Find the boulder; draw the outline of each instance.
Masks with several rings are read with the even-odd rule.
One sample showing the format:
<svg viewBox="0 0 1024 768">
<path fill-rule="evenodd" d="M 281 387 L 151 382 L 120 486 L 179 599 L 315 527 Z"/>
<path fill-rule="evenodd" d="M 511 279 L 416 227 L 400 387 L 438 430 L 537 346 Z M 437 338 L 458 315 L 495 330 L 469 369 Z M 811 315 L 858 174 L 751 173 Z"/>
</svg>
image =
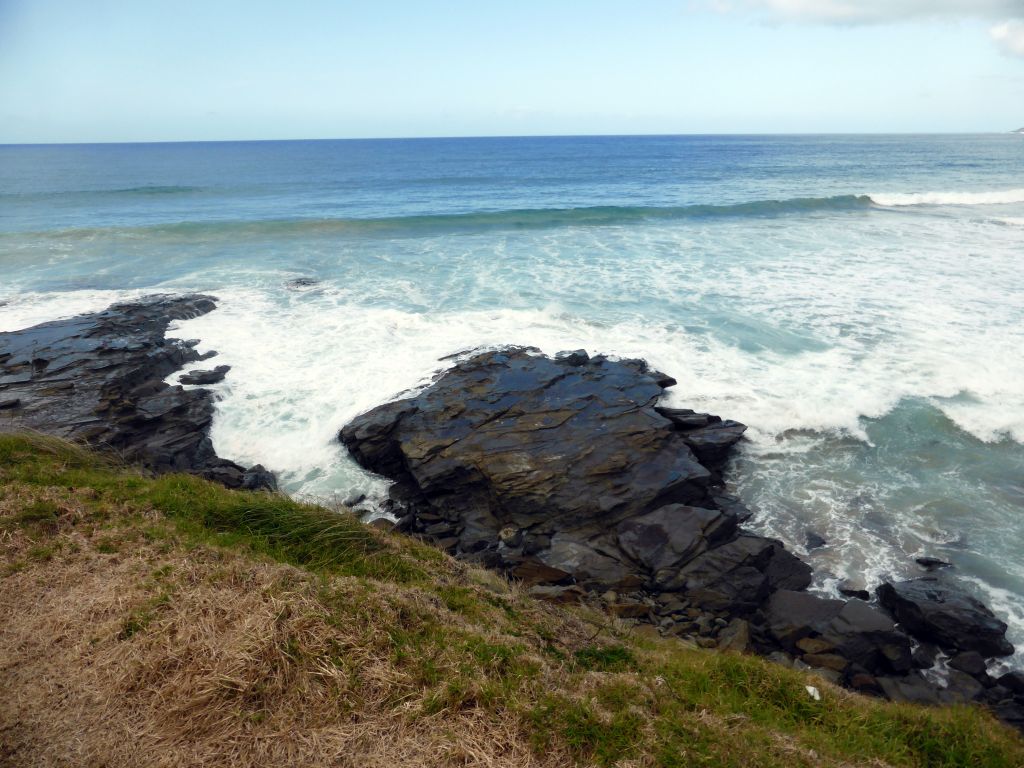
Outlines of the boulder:
<svg viewBox="0 0 1024 768">
<path fill-rule="evenodd" d="M 850 661 L 844 657 L 836 653 L 822 653 L 818 654 L 806 654 L 801 657 L 803 662 L 816 669 L 826 669 L 841 673 L 847 670 L 850 665 Z"/>
<path fill-rule="evenodd" d="M 802 653 L 806 656 L 837 655 L 871 673 L 904 673 L 912 669 L 910 639 L 897 629 L 894 622 L 879 611 L 859 600 L 844 601 L 824 598 L 805 592 L 779 590 L 772 595 L 765 610 L 767 630 L 782 648 L 792 653 Z M 837 668 L 833 660 L 831 668 Z"/>
<path fill-rule="evenodd" d="M 529 588 L 528 592 L 533 597 L 561 604 L 573 604 L 581 602 L 585 597 L 586 593 L 580 588 L 574 585 L 561 586 L 543 585 L 537 585 Z"/>
<path fill-rule="evenodd" d="M 791 652 L 799 650 L 797 643 L 805 638 L 813 638 L 822 636 L 842 609 L 844 601 L 824 598 L 809 593 L 787 590 L 783 590 L 775 593 L 768 602 L 766 609 L 766 622 L 768 630 L 781 647 Z M 826 640 L 827 647 L 833 648 L 834 644 Z"/>
<path fill-rule="evenodd" d="M 837 587 L 838 592 L 847 597 L 852 597 L 867 601 L 870 599 L 870 595 L 863 582 L 857 579 L 845 579 L 840 581 Z"/>
<path fill-rule="evenodd" d="M 1012 692 L 1017 696 L 1024 697 L 1024 671 L 1015 670 L 1003 674 L 998 679 L 998 684 Z"/>
<path fill-rule="evenodd" d="M 951 658 L 948 663 L 951 668 L 961 671 L 975 678 L 980 678 L 987 677 L 987 666 L 984 657 L 976 651 L 964 651 Z"/>
<path fill-rule="evenodd" d="M 202 386 L 215 384 L 223 381 L 230 370 L 231 366 L 227 365 L 222 365 L 210 370 L 205 370 L 195 369 L 179 377 L 179 383 L 186 385 L 198 385 Z"/>
<path fill-rule="evenodd" d="M 734 421 L 722 419 L 715 415 L 696 412 L 690 409 L 685 409 L 658 407 L 656 411 L 670 421 L 674 428 L 683 436 L 684 440 L 703 464 L 716 472 L 720 471 L 728 458 L 732 448 L 743 436 L 747 426 Z"/>
<path fill-rule="evenodd" d="M 650 573 L 655 583 L 662 587 L 671 580 L 681 566 L 689 562 L 712 546 L 727 539 L 736 531 L 737 523 L 733 516 L 720 510 L 673 504 L 664 506 L 650 513 L 625 520 L 617 526 L 618 546 L 636 563 Z"/>
<path fill-rule="evenodd" d="M 976 651 L 986 657 L 1011 655 L 1014 649 L 1005 636 L 1007 625 L 996 617 L 985 605 L 959 588 L 936 577 L 925 577 L 918 579 L 881 585 L 877 591 L 880 602 L 897 620 L 906 631 L 922 640 L 933 642 L 948 650 L 957 651 Z"/>
<path fill-rule="evenodd" d="M 277 486 L 275 475 L 260 464 L 257 464 L 243 472 L 240 487 L 246 490 L 276 490 Z"/>
<path fill-rule="evenodd" d="M 750 625 L 746 620 L 739 618 L 734 618 L 718 633 L 718 649 L 739 652 L 745 652 L 749 650 L 751 642 Z"/>
<path fill-rule="evenodd" d="M 779 542 L 750 534 L 742 533 L 730 541 L 705 552 L 681 568 L 673 578 L 664 583 L 664 589 L 683 592 L 688 600 L 706 610 L 727 611 L 732 614 L 743 615 L 756 609 L 776 589 L 802 589 L 810 584 L 811 569 L 785 550 Z"/>
<path fill-rule="evenodd" d="M 569 533 L 560 532 L 552 536 L 549 548 L 539 553 L 537 557 L 550 567 L 571 574 L 576 582 L 585 586 L 601 590 L 611 587 L 616 588 L 628 588 L 639 581 L 627 562 L 613 555 L 603 553 L 589 542 L 580 540 Z"/>
<path fill-rule="evenodd" d="M 710 424 L 697 430 L 685 432 L 684 440 L 704 465 L 715 470 L 720 470 L 728 458 L 731 449 L 743 436 L 746 426 L 737 422 L 728 420 Z"/>
<path fill-rule="evenodd" d="M 957 703 L 974 701 L 980 698 L 984 691 L 984 684 L 970 675 L 955 668 L 949 670 L 946 685 L 945 693 L 947 699 Z"/>
<path fill-rule="evenodd" d="M 943 702 L 943 697 L 938 687 L 928 681 L 919 672 L 913 672 L 903 676 L 896 676 L 878 677 L 877 682 L 886 698 L 898 702 L 907 702 L 928 705 L 937 705 Z"/>
<path fill-rule="evenodd" d="M 994 715 L 1004 722 L 1016 728 L 1024 734 L 1024 701 L 1011 701 L 1007 700 L 993 705 L 990 708 Z"/>
<path fill-rule="evenodd" d="M 913 649 L 912 658 L 913 666 L 918 669 L 927 669 L 933 667 L 942 651 L 939 647 L 930 643 L 921 643 Z"/>
<path fill-rule="evenodd" d="M 823 633 L 823 637 L 835 643 L 838 653 L 869 671 L 899 673 L 909 672 L 912 668 L 911 640 L 895 624 L 890 618 L 875 608 L 860 600 L 852 599 L 846 603 Z"/>
<path fill-rule="evenodd" d="M 807 530 L 805 533 L 805 548 L 809 551 L 827 546 L 827 541 L 823 536 L 812 530 Z"/>
<path fill-rule="evenodd" d="M 611 362 L 599 357 L 575 366 L 567 359 L 552 360 L 522 349 L 482 354 L 457 364 L 417 397 L 385 405 L 359 417 L 343 429 L 340 437 L 356 459 L 368 469 L 412 484 L 434 509 L 464 517 L 463 507 L 477 506 L 473 533 L 490 533 L 492 519 L 524 529 L 543 522 L 549 531 L 565 531 L 599 522 L 616 523 L 671 503 L 690 504 L 707 500 L 710 474 L 652 406 L 664 391 L 659 378 L 638 361 Z"/>
</svg>

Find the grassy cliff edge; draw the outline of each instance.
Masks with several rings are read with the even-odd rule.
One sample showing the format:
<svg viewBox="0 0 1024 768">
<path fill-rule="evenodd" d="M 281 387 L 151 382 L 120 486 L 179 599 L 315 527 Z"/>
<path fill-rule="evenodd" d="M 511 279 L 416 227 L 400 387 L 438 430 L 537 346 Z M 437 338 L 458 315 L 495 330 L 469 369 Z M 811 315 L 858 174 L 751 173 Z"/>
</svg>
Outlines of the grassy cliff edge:
<svg viewBox="0 0 1024 768">
<path fill-rule="evenodd" d="M 232 491 L 191 476 L 152 477 L 51 437 L 0 434 L 0 691 L 0 766 L 108 765 L 503 766 L 884 766 L 1024 766 L 1024 739 L 975 706 L 928 709 L 867 699 L 756 657 L 703 650 L 627 628 L 601 613 L 538 602 L 492 573 L 466 565 L 414 540 L 378 531 L 348 515 L 272 495 Z"/>
</svg>

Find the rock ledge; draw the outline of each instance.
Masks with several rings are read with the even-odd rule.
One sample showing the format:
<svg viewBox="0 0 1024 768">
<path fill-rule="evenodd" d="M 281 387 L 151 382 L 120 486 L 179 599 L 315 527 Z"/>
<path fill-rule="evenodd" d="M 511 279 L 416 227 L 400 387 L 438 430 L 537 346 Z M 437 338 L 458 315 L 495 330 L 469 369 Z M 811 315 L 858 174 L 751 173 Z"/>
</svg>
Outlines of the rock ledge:
<svg viewBox="0 0 1024 768">
<path fill-rule="evenodd" d="M 51 322 L 0 335 L 0 430 L 35 430 L 115 451 L 129 461 L 139 463 L 157 472 L 190 471 L 234 488 L 276 489 L 275 477 L 260 465 L 249 469 L 217 456 L 208 435 L 215 407 L 211 391 L 167 385 L 163 379 L 189 363 L 208 358 L 194 350 L 197 343 L 166 339 L 166 330 L 172 321 L 197 317 L 216 309 L 215 298 L 202 295 L 174 296 L 156 295 L 132 302 L 117 304 L 101 312 Z"/>
<path fill-rule="evenodd" d="M 363 467 L 394 480 L 389 499 L 400 530 L 431 540 L 457 557 L 478 562 L 523 582 L 535 596 L 562 602 L 586 601 L 599 604 L 623 620 L 653 623 L 661 634 L 679 636 L 704 647 L 757 652 L 790 666 L 813 669 L 825 678 L 868 694 L 935 704 L 979 699 L 1015 725 L 1024 717 L 1024 695 L 1011 690 L 1018 678 L 991 679 L 983 656 L 1013 651 L 1002 635 L 1007 627 L 951 584 L 939 588 L 932 576 L 924 591 L 905 584 L 879 590 L 891 614 L 867 602 L 866 588 L 846 585 L 858 599 L 831 600 L 806 592 L 811 569 L 777 542 L 743 529 L 750 512 L 724 490 L 722 471 L 745 426 L 709 414 L 658 405 L 665 389 L 677 382 L 638 360 L 612 360 L 578 351 L 547 358 L 534 349 L 516 347 L 479 353 L 455 363 L 421 393 L 377 407 L 346 424 L 338 437 Z M 920 673 L 937 662 L 939 646 L 960 653 L 944 686 L 932 682 Z"/>
</svg>

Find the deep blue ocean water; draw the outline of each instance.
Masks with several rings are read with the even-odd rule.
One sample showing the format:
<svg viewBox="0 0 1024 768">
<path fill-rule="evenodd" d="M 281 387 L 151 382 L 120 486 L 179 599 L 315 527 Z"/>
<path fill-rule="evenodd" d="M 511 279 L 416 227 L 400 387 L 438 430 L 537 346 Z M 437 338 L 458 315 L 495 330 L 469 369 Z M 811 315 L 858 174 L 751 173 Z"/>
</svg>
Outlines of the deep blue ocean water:
<svg viewBox="0 0 1024 768">
<path fill-rule="evenodd" d="M 223 385 L 213 435 L 219 453 L 242 462 L 260 462 L 278 471 L 290 492 L 320 496 L 380 493 L 383 486 L 357 469 L 333 438 L 349 417 L 428 380 L 444 355 L 485 345 L 512 343 L 644 357 L 679 380 L 672 403 L 709 410 L 750 424 L 749 440 L 731 469 L 734 487 L 757 512 L 756 525 L 804 554 L 807 529 L 826 537 L 829 546 L 806 553 L 826 591 L 840 579 L 915 575 L 914 555 L 951 559 L 958 577 L 1011 622 L 1014 642 L 1024 641 L 1024 135 L 970 136 L 631 137 L 450 139 L 0 147 L 0 329 L 17 328 L 145 293 L 199 290 L 220 296 L 220 309 L 174 330 L 181 337 L 198 338 L 234 369 Z"/>
</svg>

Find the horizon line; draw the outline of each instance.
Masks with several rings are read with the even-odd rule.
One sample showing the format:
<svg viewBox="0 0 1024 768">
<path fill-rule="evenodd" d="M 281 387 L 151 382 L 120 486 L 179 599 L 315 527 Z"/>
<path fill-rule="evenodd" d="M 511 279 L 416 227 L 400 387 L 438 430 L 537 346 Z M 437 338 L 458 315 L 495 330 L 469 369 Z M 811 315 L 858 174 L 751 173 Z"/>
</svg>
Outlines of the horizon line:
<svg viewBox="0 0 1024 768">
<path fill-rule="evenodd" d="M 626 138 L 740 137 L 807 137 L 830 136 L 957 136 L 1012 135 L 1024 132 L 1024 128 L 1007 131 L 889 131 L 855 132 L 841 131 L 807 132 L 759 132 L 625 133 L 510 134 L 446 135 L 429 136 L 379 136 L 234 139 L 197 139 L 131 140 L 12 142 L 0 142 L 0 147 L 87 146 L 120 145 L 209 144 L 368 141 L 402 141 L 516 139 Z"/>
</svg>

